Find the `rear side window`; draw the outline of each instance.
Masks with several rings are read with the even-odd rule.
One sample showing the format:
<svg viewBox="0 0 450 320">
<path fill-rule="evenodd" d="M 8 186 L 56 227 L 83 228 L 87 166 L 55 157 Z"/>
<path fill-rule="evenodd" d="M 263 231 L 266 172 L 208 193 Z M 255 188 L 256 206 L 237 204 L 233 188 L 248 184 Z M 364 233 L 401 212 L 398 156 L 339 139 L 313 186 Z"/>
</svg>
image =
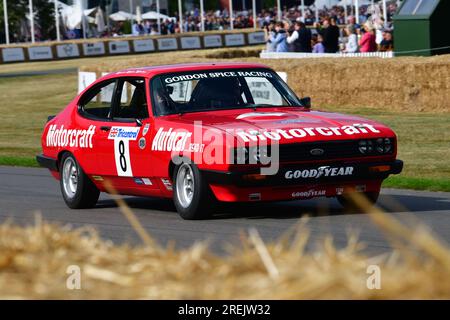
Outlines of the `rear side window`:
<svg viewBox="0 0 450 320">
<path fill-rule="evenodd" d="M 114 91 L 116 85 L 116 81 L 112 80 L 99 85 L 93 88 L 84 95 L 80 101 L 80 105 L 79 107 L 82 114 L 90 118 L 101 120 L 105 120 L 110 118 L 111 114 L 112 103 Z"/>
</svg>

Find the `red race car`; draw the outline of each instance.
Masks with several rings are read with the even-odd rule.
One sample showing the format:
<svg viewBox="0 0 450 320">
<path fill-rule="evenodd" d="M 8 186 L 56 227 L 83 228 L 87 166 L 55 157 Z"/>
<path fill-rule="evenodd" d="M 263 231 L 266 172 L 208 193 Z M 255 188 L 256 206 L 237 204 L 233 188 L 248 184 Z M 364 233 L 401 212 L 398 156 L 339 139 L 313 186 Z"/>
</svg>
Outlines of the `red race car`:
<svg viewBox="0 0 450 320">
<path fill-rule="evenodd" d="M 49 168 L 53 176 L 59 180 L 63 197 L 69 208 L 85 208 L 95 206 L 100 192 L 107 192 L 108 184 L 120 194 L 127 195 L 172 198 L 177 210 L 184 219 L 206 218 L 211 212 L 216 202 L 251 202 L 308 199 L 315 197 L 337 197 L 341 203 L 347 204 L 348 195 L 354 192 L 364 193 L 373 203 L 377 200 L 382 182 L 390 174 L 399 174 L 404 163 L 396 158 L 397 142 L 395 133 L 384 125 L 360 117 L 310 110 L 310 98 L 298 98 L 276 72 L 261 64 L 239 63 L 209 63 L 160 66 L 130 69 L 110 74 L 98 80 L 81 93 L 58 115 L 49 117 L 42 136 L 43 154 L 37 156 L 37 161 L 43 166 Z"/>
</svg>

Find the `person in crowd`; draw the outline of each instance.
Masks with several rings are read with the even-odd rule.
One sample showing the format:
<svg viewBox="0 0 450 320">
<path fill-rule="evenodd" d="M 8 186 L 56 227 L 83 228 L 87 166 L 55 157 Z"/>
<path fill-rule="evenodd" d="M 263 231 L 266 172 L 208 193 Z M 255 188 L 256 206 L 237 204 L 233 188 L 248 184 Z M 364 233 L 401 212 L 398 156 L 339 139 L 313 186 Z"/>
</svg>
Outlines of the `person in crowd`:
<svg viewBox="0 0 450 320">
<path fill-rule="evenodd" d="M 332 19 L 328 18 L 323 21 L 323 30 L 322 28 L 321 33 L 323 40 L 323 45 L 325 48 L 325 52 L 328 53 L 336 53 L 339 49 L 339 38 L 340 34 L 339 27 L 334 23 Z"/>
<path fill-rule="evenodd" d="M 360 52 L 366 53 L 367 52 L 373 52 L 377 51 L 377 47 L 375 39 L 375 33 L 373 25 L 369 22 L 366 22 L 363 27 L 364 27 L 364 33 L 361 38 L 359 42 L 360 50 Z"/>
<path fill-rule="evenodd" d="M 287 37 L 287 34 L 284 28 L 284 26 L 283 22 L 278 21 L 275 25 L 275 34 L 270 36 L 270 40 L 275 46 L 276 44 L 276 52 L 288 52 L 288 46 L 286 41 Z"/>
<path fill-rule="evenodd" d="M 383 35 L 383 39 L 380 44 L 379 51 L 384 52 L 389 51 L 393 51 L 394 47 L 393 46 L 393 38 L 392 33 L 388 30 L 384 30 Z"/>
<path fill-rule="evenodd" d="M 349 53 L 354 53 L 358 52 L 359 47 L 358 46 L 358 40 L 356 32 L 354 25 L 349 24 L 346 28 L 345 32 L 347 36 L 347 43 L 345 44 L 345 48 L 342 52 Z"/>
<path fill-rule="evenodd" d="M 132 35 L 135 36 L 139 36 L 140 34 L 140 30 L 138 21 L 135 21 L 132 26 Z"/>
<path fill-rule="evenodd" d="M 286 40 L 289 46 L 289 51 L 294 52 L 312 52 L 311 43 L 311 31 L 306 27 L 305 23 L 300 21 L 296 21 L 294 25 L 294 30 L 290 36 L 288 36 Z"/>
<path fill-rule="evenodd" d="M 266 42 L 266 51 L 269 52 L 276 52 L 276 44 L 270 40 L 272 38 L 276 35 L 275 30 L 275 26 L 273 22 L 270 22 L 270 23 L 266 25 L 264 29 Z"/>
<path fill-rule="evenodd" d="M 323 38 L 321 34 L 316 34 L 318 35 L 314 35 L 313 38 L 312 42 L 314 43 L 313 46 L 312 52 L 315 53 L 325 53 L 325 48 L 323 44 Z"/>
<path fill-rule="evenodd" d="M 361 26 L 360 25 L 356 23 L 356 17 L 352 15 L 351 15 L 347 18 L 348 22 L 348 25 L 352 25 L 356 31 L 357 30 L 361 28 Z"/>
</svg>

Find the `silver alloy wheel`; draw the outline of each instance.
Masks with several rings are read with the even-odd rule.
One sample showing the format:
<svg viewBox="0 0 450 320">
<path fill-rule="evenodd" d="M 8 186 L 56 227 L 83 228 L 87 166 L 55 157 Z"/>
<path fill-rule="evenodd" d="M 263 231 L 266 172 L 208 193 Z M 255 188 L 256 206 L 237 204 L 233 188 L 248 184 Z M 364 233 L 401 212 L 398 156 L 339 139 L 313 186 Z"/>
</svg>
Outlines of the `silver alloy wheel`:
<svg viewBox="0 0 450 320">
<path fill-rule="evenodd" d="M 67 158 L 66 158 L 64 162 L 62 175 L 62 179 L 64 190 L 65 193 L 68 198 L 72 198 L 74 197 L 77 190 L 78 178 L 78 171 L 77 166 L 73 158 L 69 157 Z"/>
<path fill-rule="evenodd" d="M 183 208 L 188 208 L 191 203 L 193 198 L 194 192 L 194 187 L 195 183 L 192 168 L 186 163 L 181 165 L 177 173 L 176 182 L 176 188 L 178 200 Z"/>
</svg>

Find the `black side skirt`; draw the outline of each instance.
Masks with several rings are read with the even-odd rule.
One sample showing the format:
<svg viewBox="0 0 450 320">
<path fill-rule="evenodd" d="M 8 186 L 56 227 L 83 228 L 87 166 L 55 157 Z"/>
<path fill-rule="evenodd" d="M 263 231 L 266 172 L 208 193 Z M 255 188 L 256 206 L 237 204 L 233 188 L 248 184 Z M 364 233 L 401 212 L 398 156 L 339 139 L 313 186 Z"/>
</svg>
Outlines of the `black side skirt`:
<svg viewBox="0 0 450 320">
<path fill-rule="evenodd" d="M 49 157 L 44 156 L 44 155 L 41 154 L 36 156 L 36 159 L 40 166 L 47 168 L 50 170 L 54 171 L 58 171 L 58 169 L 57 160 Z"/>
</svg>

